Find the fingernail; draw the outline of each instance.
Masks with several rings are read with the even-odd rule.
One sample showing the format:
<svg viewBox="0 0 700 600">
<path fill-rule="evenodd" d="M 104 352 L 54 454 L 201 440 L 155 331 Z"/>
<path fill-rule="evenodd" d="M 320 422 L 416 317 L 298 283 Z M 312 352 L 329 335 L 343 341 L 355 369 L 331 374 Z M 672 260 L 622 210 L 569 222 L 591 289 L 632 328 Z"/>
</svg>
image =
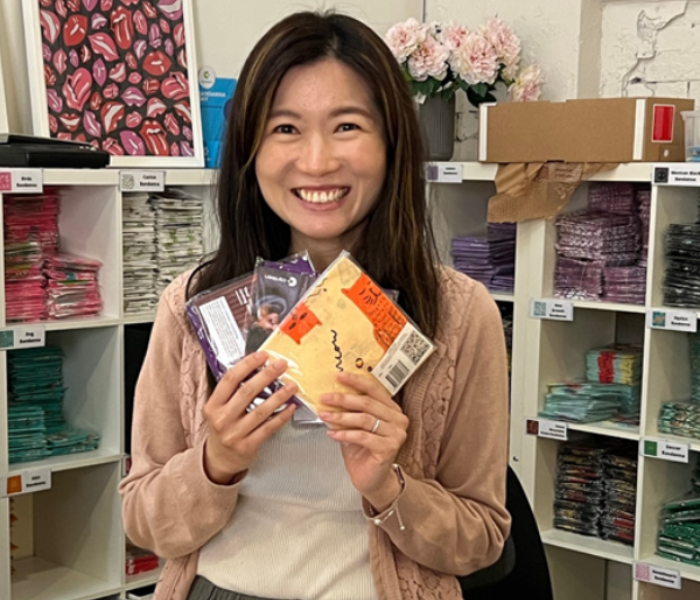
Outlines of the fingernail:
<svg viewBox="0 0 700 600">
<path fill-rule="evenodd" d="M 292 383 L 288 383 L 284 385 L 284 391 L 290 393 L 295 393 L 298 389 L 296 384 Z"/>
<path fill-rule="evenodd" d="M 333 413 L 327 412 L 321 412 L 320 411 L 319 416 L 322 420 L 330 420 L 334 417 Z"/>
<path fill-rule="evenodd" d="M 339 432 L 335 430 L 330 430 L 330 429 L 327 431 L 327 435 L 332 438 L 336 438 Z"/>
<path fill-rule="evenodd" d="M 320 398 L 321 402 L 325 404 L 333 404 L 335 400 L 335 395 L 333 394 L 322 394 Z"/>
<path fill-rule="evenodd" d="M 277 369 L 281 369 L 285 367 L 287 364 L 285 360 L 283 359 L 276 359 L 272 364 L 273 368 Z"/>
</svg>

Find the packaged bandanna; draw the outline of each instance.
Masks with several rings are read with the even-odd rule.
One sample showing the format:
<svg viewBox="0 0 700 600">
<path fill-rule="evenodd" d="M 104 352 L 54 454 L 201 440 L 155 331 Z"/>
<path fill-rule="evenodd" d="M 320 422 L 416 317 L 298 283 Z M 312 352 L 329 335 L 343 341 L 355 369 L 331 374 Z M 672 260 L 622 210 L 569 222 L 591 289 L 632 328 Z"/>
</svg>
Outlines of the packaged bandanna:
<svg viewBox="0 0 700 600">
<path fill-rule="evenodd" d="M 368 275 L 344 251 L 319 278 L 301 301 L 260 348 L 269 353 L 271 362 L 280 357 L 288 361 L 288 369 L 279 379 L 282 384 L 293 382 L 299 387 L 297 398 L 315 412 L 326 408 L 319 402 L 323 393 L 352 391 L 337 382 L 337 373 L 348 372 L 376 378 L 393 396 L 434 350 L 434 345 Z"/>
</svg>

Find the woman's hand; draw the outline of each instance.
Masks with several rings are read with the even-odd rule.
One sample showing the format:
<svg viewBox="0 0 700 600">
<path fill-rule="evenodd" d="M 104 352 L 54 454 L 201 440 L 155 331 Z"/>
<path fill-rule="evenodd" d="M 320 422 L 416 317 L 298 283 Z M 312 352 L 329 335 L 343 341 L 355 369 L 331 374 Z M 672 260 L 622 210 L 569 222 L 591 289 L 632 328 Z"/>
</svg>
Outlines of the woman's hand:
<svg viewBox="0 0 700 600">
<path fill-rule="evenodd" d="M 332 427 L 328 432 L 329 437 L 340 442 L 346 468 L 356 489 L 380 512 L 389 507 L 401 491 L 400 484 L 392 468 L 401 447 L 406 440 L 409 421 L 387 391 L 379 382 L 369 378 L 347 373 L 340 373 L 337 380 L 353 389 L 355 393 L 336 393 L 324 395 L 320 401 L 343 412 L 320 412 L 321 419 Z"/>
<path fill-rule="evenodd" d="M 289 384 L 273 394 L 253 411 L 247 413 L 245 408 L 287 369 L 285 360 L 275 361 L 246 381 L 247 377 L 257 369 L 263 366 L 268 357 L 265 352 L 257 352 L 246 357 L 230 369 L 219 382 L 202 411 L 211 429 L 205 444 L 204 459 L 206 473 L 213 482 L 224 485 L 232 483 L 235 477 L 247 470 L 254 461 L 261 445 L 274 433 L 290 420 L 296 408 L 294 403 L 278 413 L 272 414 L 293 396 L 297 389 L 293 384 Z"/>
</svg>

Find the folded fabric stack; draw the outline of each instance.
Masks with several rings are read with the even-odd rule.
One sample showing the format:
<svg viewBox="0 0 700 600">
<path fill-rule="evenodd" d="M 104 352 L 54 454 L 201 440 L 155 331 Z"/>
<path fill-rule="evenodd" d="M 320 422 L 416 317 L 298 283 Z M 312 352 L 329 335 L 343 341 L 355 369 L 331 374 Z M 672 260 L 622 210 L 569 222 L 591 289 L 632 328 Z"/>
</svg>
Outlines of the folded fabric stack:
<svg viewBox="0 0 700 600">
<path fill-rule="evenodd" d="M 452 241 L 451 252 L 455 269 L 481 282 L 489 289 L 496 292 L 512 292 L 514 287 L 516 224 L 512 223 L 488 223 L 487 236 L 455 236 Z"/>
<path fill-rule="evenodd" d="M 44 265 L 44 272 L 48 294 L 47 302 L 48 314 L 49 318 L 61 318 L 79 316 L 95 316 L 102 310 L 103 305 L 98 284 L 98 272 L 102 265 L 100 261 L 60 253 L 46 258 Z"/>
<path fill-rule="evenodd" d="M 700 493 L 700 456 L 698 456 L 694 470 L 691 482 L 692 487 L 692 491 L 696 493 Z"/>
<path fill-rule="evenodd" d="M 122 228 L 123 234 L 123 277 L 124 313 L 131 314 L 154 311 L 158 298 L 156 292 L 157 269 L 156 250 L 156 215 L 153 207 L 145 193 L 123 194 Z"/>
<path fill-rule="evenodd" d="M 5 292 L 6 318 L 8 322 L 33 322 L 45 319 L 47 315 L 46 302 L 46 293 L 42 268 L 44 258 L 57 252 L 58 244 L 58 221 L 59 207 L 57 190 L 46 187 L 46 193 L 39 195 L 4 195 L 3 202 L 5 253 Z"/>
<path fill-rule="evenodd" d="M 156 554 L 149 550 L 144 549 L 128 543 L 126 549 L 126 554 L 125 575 L 132 576 L 152 571 L 158 569 L 160 564 L 159 558 Z"/>
<path fill-rule="evenodd" d="M 9 463 L 38 460 L 44 457 L 92 450 L 98 447 L 100 437 L 96 434 L 74 429 L 65 422 L 62 409 L 66 389 L 63 382 L 63 354 L 60 348 L 48 346 L 43 348 L 35 348 L 8 352 L 8 407 Z"/>
<path fill-rule="evenodd" d="M 700 331 L 696 333 L 690 333 L 688 334 L 691 381 L 691 396 L 690 400 L 700 406 Z"/>
<path fill-rule="evenodd" d="M 586 442 L 571 442 L 560 445 L 557 467 L 557 476 L 555 484 L 554 519 L 553 524 L 555 528 L 591 536 L 600 536 L 600 522 L 603 509 L 604 491 L 604 464 L 605 448 Z"/>
<path fill-rule="evenodd" d="M 633 446 L 614 441 L 587 440 L 562 444 L 559 451 L 554 506 L 554 527 L 576 533 L 619 541 L 629 545 L 633 544 L 634 534 L 636 494 L 634 487 L 637 467 L 636 450 Z"/>
<path fill-rule="evenodd" d="M 491 281 L 488 286 L 490 290 L 497 292 L 513 292 L 514 286 L 515 262 L 517 225 L 513 223 L 489 223 L 487 234 L 490 260 L 494 270 Z"/>
<path fill-rule="evenodd" d="M 639 217 L 641 225 L 642 243 L 642 248 L 639 261 L 638 262 L 638 266 L 646 269 L 648 258 L 649 234 L 650 213 L 651 205 L 651 190 L 638 190 L 636 194 L 639 208 Z"/>
<path fill-rule="evenodd" d="M 658 432 L 692 438 L 700 439 L 700 403 L 681 401 L 669 401 L 663 403 L 659 414 L 658 425 Z"/>
<path fill-rule="evenodd" d="M 628 420 L 633 426 L 635 417 L 639 416 L 639 388 L 627 385 L 585 382 L 579 383 L 573 382 L 549 384 L 543 409 L 538 415 L 544 418 L 573 422 L 592 422 L 613 419 Z"/>
<path fill-rule="evenodd" d="M 201 198 L 191 196 L 177 189 L 173 189 L 160 194 L 151 195 L 149 200 L 155 212 L 156 234 L 156 260 L 157 268 L 156 293 L 158 298 L 169 283 L 184 271 L 198 263 L 203 256 L 203 202 Z"/>
<path fill-rule="evenodd" d="M 581 300 L 605 300 L 611 302 L 643 304 L 645 300 L 646 282 L 646 250 L 643 241 L 648 244 L 649 191 L 637 189 L 634 185 L 623 183 L 592 183 L 589 188 L 587 209 L 559 216 L 556 221 L 558 240 L 556 247 L 558 257 L 555 273 L 555 296 Z"/>
<path fill-rule="evenodd" d="M 642 376 L 643 352 L 642 347 L 625 345 L 618 345 L 589 351 L 586 355 L 586 376 L 588 380 L 604 383 L 616 383 L 634 386 L 639 385 Z"/>
<path fill-rule="evenodd" d="M 665 253 L 667 265 L 663 282 L 664 304 L 668 306 L 700 308 L 700 224 L 670 224 L 665 235 Z"/>
<path fill-rule="evenodd" d="M 657 540 L 657 555 L 671 560 L 700 567 L 700 493 L 692 492 L 683 498 L 668 503 L 662 507 L 659 519 L 660 530 Z"/>
<path fill-rule="evenodd" d="M 453 264 L 455 269 L 482 283 L 488 287 L 494 275 L 494 269 L 491 259 L 489 249 L 488 238 L 483 236 L 455 236 L 452 241 L 452 246 L 451 253 L 453 260 Z"/>
</svg>

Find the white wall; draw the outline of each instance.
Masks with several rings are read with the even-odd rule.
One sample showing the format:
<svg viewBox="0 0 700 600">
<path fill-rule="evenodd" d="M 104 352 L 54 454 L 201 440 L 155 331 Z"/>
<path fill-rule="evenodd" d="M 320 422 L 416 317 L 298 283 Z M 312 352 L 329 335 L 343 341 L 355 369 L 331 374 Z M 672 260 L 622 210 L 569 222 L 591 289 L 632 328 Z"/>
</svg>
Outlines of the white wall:
<svg viewBox="0 0 700 600">
<path fill-rule="evenodd" d="M 662 96 L 689 97 L 700 101 L 700 15 L 700 2 L 668 0 L 662 2 L 618 1 L 606 3 L 603 13 L 602 54 L 605 58 L 601 74 L 600 93 L 604 96 Z"/>
<path fill-rule="evenodd" d="M 218 75 L 232 77 L 237 76 L 248 53 L 254 44 L 269 27 L 285 15 L 298 10 L 333 8 L 360 18 L 383 35 L 390 25 L 411 16 L 421 19 L 423 14 L 423 0 L 347 0 L 341 1 L 323 0 L 191 0 L 193 4 L 196 32 L 196 44 L 198 64 L 212 67 Z M 22 29 L 21 0 L 0 0 L 0 50 L 2 54 L 10 125 L 13 131 L 30 132 L 31 126 L 28 98 L 28 86 L 25 73 L 24 40 Z"/>
</svg>

